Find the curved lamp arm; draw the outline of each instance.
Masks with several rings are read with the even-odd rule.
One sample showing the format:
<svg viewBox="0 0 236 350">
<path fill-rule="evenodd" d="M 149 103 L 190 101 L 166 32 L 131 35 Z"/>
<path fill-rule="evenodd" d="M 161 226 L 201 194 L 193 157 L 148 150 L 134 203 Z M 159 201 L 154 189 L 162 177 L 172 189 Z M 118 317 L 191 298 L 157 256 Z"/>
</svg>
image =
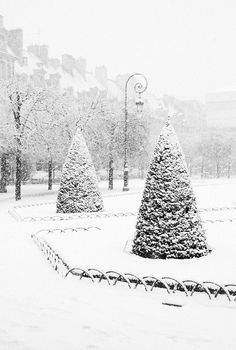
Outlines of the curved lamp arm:
<svg viewBox="0 0 236 350">
<path fill-rule="evenodd" d="M 148 85 L 147 79 L 146 78 L 143 74 L 139 73 L 135 73 L 131 75 L 127 80 L 125 86 L 125 91 L 127 91 L 127 87 L 129 82 L 133 77 L 138 76 L 142 77 L 142 78 L 144 81 L 144 83 L 140 82 L 140 81 L 135 84 L 134 89 L 136 93 L 142 93 L 147 89 Z"/>
</svg>

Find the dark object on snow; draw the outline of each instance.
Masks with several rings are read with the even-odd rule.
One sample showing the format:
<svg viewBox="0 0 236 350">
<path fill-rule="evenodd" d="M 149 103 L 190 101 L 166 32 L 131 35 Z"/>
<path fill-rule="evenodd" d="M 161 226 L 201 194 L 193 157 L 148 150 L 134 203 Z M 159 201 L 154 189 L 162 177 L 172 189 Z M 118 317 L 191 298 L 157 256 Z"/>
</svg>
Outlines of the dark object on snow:
<svg viewBox="0 0 236 350">
<path fill-rule="evenodd" d="M 183 259 L 187 258 L 200 257 L 208 254 L 208 249 L 204 230 L 197 210 L 196 201 L 191 185 L 189 176 L 183 154 L 173 127 L 168 120 L 161 133 L 147 174 L 145 187 L 136 225 L 136 236 L 134 240 L 132 250 L 134 254 L 147 258 L 158 258 L 163 259 L 172 258 Z"/>
<path fill-rule="evenodd" d="M 80 130 L 78 130 L 73 140 L 64 165 L 57 201 L 57 212 L 62 213 L 96 212 L 103 210 L 103 202 L 99 190 L 98 190 L 96 173 L 85 141 Z"/>
<path fill-rule="evenodd" d="M 178 304 L 172 303 L 162 302 L 162 305 L 170 306 L 179 307 L 183 307 L 183 305 L 182 304 Z"/>
</svg>

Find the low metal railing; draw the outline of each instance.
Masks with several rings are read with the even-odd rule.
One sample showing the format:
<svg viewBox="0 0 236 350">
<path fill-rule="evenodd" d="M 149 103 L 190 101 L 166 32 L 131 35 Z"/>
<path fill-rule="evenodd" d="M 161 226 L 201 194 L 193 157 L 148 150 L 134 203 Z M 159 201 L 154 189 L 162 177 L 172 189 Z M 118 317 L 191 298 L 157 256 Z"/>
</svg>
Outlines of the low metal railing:
<svg viewBox="0 0 236 350">
<path fill-rule="evenodd" d="M 86 212 L 74 214 L 65 214 L 49 216 L 44 216 L 40 217 L 36 216 L 32 216 L 22 217 L 16 210 L 22 208 L 39 206 L 56 204 L 53 202 L 48 202 L 46 203 L 39 203 L 24 205 L 15 206 L 9 210 L 9 214 L 13 217 L 18 221 L 26 222 L 47 221 L 62 221 L 84 219 L 110 218 L 126 217 L 131 216 L 137 216 L 138 212 Z M 236 210 L 236 206 L 226 206 L 224 207 L 216 207 L 200 208 L 199 211 L 201 213 L 212 212 L 229 211 Z M 230 217 L 232 218 L 203 219 L 202 222 L 205 223 L 217 223 L 232 222 L 236 221 L 236 217 Z"/>
<path fill-rule="evenodd" d="M 116 286 L 118 282 L 126 284 L 129 289 L 135 289 L 139 286 L 143 287 L 146 292 L 151 292 L 159 288 L 165 289 L 168 294 L 175 293 L 176 291 L 183 292 L 188 298 L 198 293 L 204 293 L 211 301 L 222 295 L 230 302 L 236 302 L 236 284 L 230 283 L 224 285 L 211 281 L 204 281 L 202 282 L 191 279 L 180 280 L 176 278 L 167 276 L 159 277 L 149 275 L 142 277 L 140 277 L 135 274 L 127 272 L 123 273 L 113 270 L 105 271 L 105 272 L 97 268 L 70 267 L 64 258 L 56 252 L 56 251 L 47 241 L 45 236 L 49 234 L 66 234 L 70 232 L 76 232 L 80 230 L 88 231 L 92 229 L 101 230 L 95 226 L 91 226 L 89 227 L 83 227 L 60 229 L 51 229 L 41 230 L 35 234 L 32 235 L 33 240 L 44 254 L 55 271 L 56 271 L 65 278 L 72 276 L 78 277 L 79 279 L 86 278 L 90 280 L 94 283 L 96 282 L 100 283 L 104 281 L 110 286 Z"/>
</svg>

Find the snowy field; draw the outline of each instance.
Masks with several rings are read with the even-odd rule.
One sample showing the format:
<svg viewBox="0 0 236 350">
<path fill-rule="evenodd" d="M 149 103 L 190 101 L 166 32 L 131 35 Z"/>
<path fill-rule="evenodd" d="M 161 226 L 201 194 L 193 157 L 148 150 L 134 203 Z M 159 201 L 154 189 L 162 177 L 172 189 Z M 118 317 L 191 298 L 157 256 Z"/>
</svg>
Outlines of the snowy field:
<svg viewBox="0 0 236 350">
<path fill-rule="evenodd" d="M 55 205 L 58 186 L 54 186 L 54 188 L 50 195 L 48 193 L 45 188 L 45 185 L 30 185 L 23 189 L 25 196 L 22 201 L 16 203 L 11 199 L 12 204 L 11 209 L 15 207 L 14 211 L 19 219 L 24 220 L 30 219 L 32 217 L 37 219 L 56 216 L 67 219 L 67 214 L 57 214 Z M 197 197 L 198 208 L 205 208 L 231 206 L 236 206 L 236 179 L 230 180 L 217 180 L 193 181 L 194 191 Z M 144 181 L 140 180 L 132 180 L 132 184 L 129 192 L 123 193 L 122 190 L 122 181 L 116 181 L 115 186 L 113 191 L 107 191 L 107 182 L 101 182 L 101 190 L 103 193 L 103 197 L 105 208 L 105 212 L 133 212 L 138 211 L 142 195 Z M 202 213 L 202 219 L 214 219 L 218 218 L 218 213 L 213 212 L 208 214 Z M 220 214 L 222 214 L 224 218 L 231 217 L 235 213 L 231 211 L 226 211 Z M 13 193 L 9 194 L 4 194 L 12 199 Z M 73 218 L 73 213 L 69 215 Z M 38 204 L 44 204 L 39 206 Z"/>
<path fill-rule="evenodd" d="M 83 227 L 87 227 L 94 226 L 99 227 L 101 231 L 94 229 L 87 231 L 79 230 L 75 232 L 67 230 L 65 234 L 57 233 L 44 236 L 51 247 L 63 257 L 70 267 L 92 268 L 97 268 L 103 271 L 115 270 L 123 273 L 128 272 L 141 277 L 150 275 L 158 277 L 169 276 L 182 280 L 187 279 L 193 279 L 197 281 L 213 281 L 222 284 L 232 283 L 236 284 L 236 261 L 235 257 L 236 247 L 236 222 L 233 224 L 208 224 L 206 228 L 208 242 L 213 248 L 213 252 L 206 257 L 180 260 L 172 259 L 165 260 L 159 259 L 146 259 L 133 254 L 128 254 L 129 245 L 124 249 L 127 240 L 134 234 L 136 217 L 130 217 L 128 218 L 115 218 L 92 220 L 83 220 Z M 73 224 L 65 227 L 75 227 L 82 226 Z"/>
<path fill-rule="evenodd" d="M 228 302 L 220 304 L 212 302 L 202 303 L 193 297 L 184 300 L 182 308 L 169 307 L 161 303 L 169 298 L 158 292 L 147 293 L 140 289 L 134 291 L 118 287 L 112 288 L 104 284 L 95 286 L 87 280 L 64 279 L 55 273 L 30 237 L 34 233 L 41 229 L 83 226 L 87 226 L 87 220 L 18 222 L 8 214 L 8 210 L 14 206 L 13 189 L 9 188 L 9 192 L 0 196 L 0 217 L 1 221 L 0 238 L 0 349 L 42 350 L 115 349 L 191 349 L 236 349 L 235 325 L 236 321 L 236 305 Z M 81 236 L 80 246 L 71 251 L 71 245 L 61 244 L 60 238 L 53 243 L 68 251 L 68 255 L 77 264 L 85 265 L 100 264 L 116 264 L 118 260 L 123 262 L 120 267 L 123 271 L 128 258 L 130 267 L 145 273 L 143 264 L 138 265 L 136 258 L 123 251 L 126 235 L 130 237 L 133 233 L 134 217 L 119 221 L 113 220 L 112 226 L 108 219 L 97 220 L 96 226 L 104 225 L 104 242 L 98 239 L 97 233 L 90 232 L 90 237 Z M 209 242 L 215 249 L 209 258 L 211 267 L 212 278 L 228 282 L 236 282 L 233 254 L 236 249 L 234 235 L 236 223 L 207 224 Z M 195 181 L 194 186 L 199 206 L 203 207 L 236 205 L 236 180 Z M 104 183 L 101 184 L 106 211 L 137 211 L 143 185 L 143 181 L 130 181 L 131 191 L 123 194 L 121 182 L 115 184 L 114 192 L 107 191 Z M 16 205 L 55 202 L 57 187 L 49 194 L 45 185 L 30 185 L 23 187 L 23 200 Z M 21 208 L 20 216 L 39 216 L 50 215 L 55 215 L 53 205 Z M 193 273 L 206 277 L 206 271 L 194 261 L 186 261 L 185 274 Z M 113 243 L 113 254 L 106 257 L 105 253 L 108 241 Z M 170 267 L 163 272 L 170 274 L 173 268 L 177 275 L 179 269 L 170 262 Z M 94 246 L 87 250 L 81 246 L 95 240 Z M 162 275 L 165 263 L 161 260 L 158 275 Z M 79 237 L 70 237 L 76 245 Z M 122 259 L 116 257 L 115 252 L 122 255 Z M 148 268 L 155 269 L 150 261 Z M 114 239 L 108 239 L 109 231 Z M 131 227 L 126 234 L 125 226 Z M 231 211 L 232 217 L 236 215 Z"/>
</svg>

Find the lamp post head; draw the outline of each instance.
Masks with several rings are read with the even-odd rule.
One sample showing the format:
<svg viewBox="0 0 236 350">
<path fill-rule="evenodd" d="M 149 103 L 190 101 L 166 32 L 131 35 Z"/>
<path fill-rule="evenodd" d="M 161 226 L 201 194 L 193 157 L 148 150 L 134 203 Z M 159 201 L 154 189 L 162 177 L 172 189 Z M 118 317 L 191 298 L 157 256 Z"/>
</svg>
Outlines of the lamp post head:
<svg viewBox="0 0 236 350">
<path fill-rule="evenodd" d="M 143 101 L 141 98 L 141 97 L 140 93 L 139 96 L 137 100 L 136 101 L 137 112 L 140 113 L 142 113 L 143 109 L 144 102 Z"/>
</svg>

